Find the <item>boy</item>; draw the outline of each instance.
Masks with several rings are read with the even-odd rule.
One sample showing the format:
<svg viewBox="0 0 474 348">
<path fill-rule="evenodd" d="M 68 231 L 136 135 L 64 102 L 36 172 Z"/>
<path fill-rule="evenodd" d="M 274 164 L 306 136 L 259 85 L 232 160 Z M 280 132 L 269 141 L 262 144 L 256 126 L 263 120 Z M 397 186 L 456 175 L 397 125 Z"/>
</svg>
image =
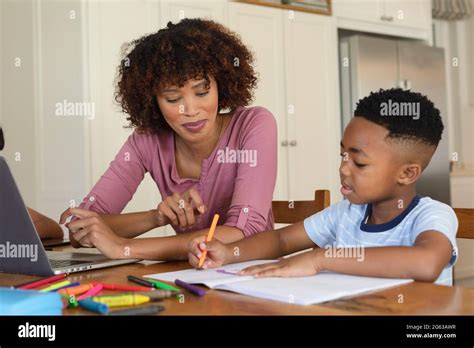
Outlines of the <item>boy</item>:
<svg viewBox="0 0 474 348">
<path fill-rule="evenodd" d="M 288 277 L 309 276 L 324 271 L 329 271 L 364 276 L 403 278 L 448 285 L 452 285 L 452 267 L 458 257 L 455 236 L 458 224 L 454 211 L 448 205 L 416 194 L 416 181 L 428 164 L 441 138 L 443 126 L 439 111 L 427 97 L 420 94 L 399 89 L 389 89 L 373 93 L 359 101 L 352 120 L 346 127 L 341 143 L 341 162 L 340 166 L 341 192 L 345 199 L 306 219 L 302 222 L 274 231 L 267 231 L 231 244 L 224 244 L 216 240 L 204 243 L 205 237 L 194 238 L 190 243 L 189 261 L 196 269 L 203 250 L 208 250 L 203 268 L 217 267 L 225 264 L 255 259 L 273 259 L 311 248 L 315 249 L 273 263 L 255 266 L 242 270 L 239 274 L 260 277 Z M 392 112 L 389 117 L 386 112 L 387 105 L 412 112 L 402 115 Z M 352 252 L 355 248 L 362 249 L 363 254 Z"/>
</svg>

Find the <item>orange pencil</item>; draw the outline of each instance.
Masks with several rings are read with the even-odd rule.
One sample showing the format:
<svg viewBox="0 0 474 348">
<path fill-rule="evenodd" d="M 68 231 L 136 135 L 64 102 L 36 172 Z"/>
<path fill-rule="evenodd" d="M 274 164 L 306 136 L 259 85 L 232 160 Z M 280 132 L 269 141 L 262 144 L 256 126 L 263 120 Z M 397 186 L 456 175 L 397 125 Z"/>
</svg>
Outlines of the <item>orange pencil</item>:
<svg viewBox="0 0 474 348">
<path fill-rule="evenodd" d="M 217 223 L 219 219 L 219 215 L 217 214 L 215 214 L 210 228 L 207 236 L 206 241 L 207 242 L 211 241 L 217 225 Z M 207 250 L 204 250 L 199 261 L 199 267 L 203 267 L 202 266 L 205 260 L 207 254 Z"/>
<path fill-rule="evenodd" d="M 65 295 L 72 296 L 83 294 L 95 286 L 92 284 L 85 284 L 87 285 L 82 285 L 74 287 L 58 290 L 58 293 Z"/>
</svg>

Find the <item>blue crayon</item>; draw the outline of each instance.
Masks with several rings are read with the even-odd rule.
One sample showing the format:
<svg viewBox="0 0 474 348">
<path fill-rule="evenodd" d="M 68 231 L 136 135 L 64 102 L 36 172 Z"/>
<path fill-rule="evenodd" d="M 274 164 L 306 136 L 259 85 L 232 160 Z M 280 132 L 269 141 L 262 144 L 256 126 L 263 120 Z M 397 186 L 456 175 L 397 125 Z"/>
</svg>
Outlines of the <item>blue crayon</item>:
<svg viewBox="0 0 474 348">
<path fill-rule="evenodd" d="M 74 287 L 80 285 L 80 282 L 74 282 L 76 283 L 72 283 L 68 285 L 66 285 L 62 287 L 52 290 L 53 292 L 57 292 L 59 290 L 71 287 Z"/>
<path fill-rule="evenodd" d="M 109 310 L 109 306 L 103 303 L 96 302 L 89 298 L 87 298 L 82 300 L 78 301 L 79 305 L 83 308 L 88 310 L 94 312 L 101 314 L 108 314 Z"/>
</svg>

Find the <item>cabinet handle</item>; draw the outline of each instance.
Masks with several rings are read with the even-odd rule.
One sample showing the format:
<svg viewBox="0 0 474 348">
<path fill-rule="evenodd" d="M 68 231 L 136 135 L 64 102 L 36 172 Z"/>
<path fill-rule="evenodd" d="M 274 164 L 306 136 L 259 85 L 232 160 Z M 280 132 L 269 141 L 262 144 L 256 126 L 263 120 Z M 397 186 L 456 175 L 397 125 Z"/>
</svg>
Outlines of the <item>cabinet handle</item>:
<svg viewBox="0 0 474 348">
<path fill-rule="evenodd" d="M 289 141 L 285 140 L 281 142 L 281 146 L 285 147 L 288 146 L 288 142 Z"/>
<path fill-rule="evenodd" d="M 393 21 L 394 17 L 392 16 L 387 16 L 383 15 L 379 18 L 384 21 L 389 21 L 389 22 Z"/>
<path fill-rule="evenodd" d="M 409 79 L 405 80 L 404 81 L 404 85 L 406 90 L 410 90 L 412 87 L 411 80 L 407 80 Z"/>
<path fill-rule="evenodd" d="M 289 145 L 293 147 L 297 145 L 297 141 L 296 140 L 292 140 L 289 144 L 291 144 Z"/>
</svg>

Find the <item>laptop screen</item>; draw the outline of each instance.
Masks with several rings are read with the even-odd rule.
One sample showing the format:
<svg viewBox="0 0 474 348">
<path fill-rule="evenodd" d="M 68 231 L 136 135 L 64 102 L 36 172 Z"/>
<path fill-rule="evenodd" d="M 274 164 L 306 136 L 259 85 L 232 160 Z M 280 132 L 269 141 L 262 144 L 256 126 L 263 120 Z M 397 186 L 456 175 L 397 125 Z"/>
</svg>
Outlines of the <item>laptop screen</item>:
<svg viewBox="0 0 474 348">
<path fill-rule="evenodd" d="M 53 273 L 40 240 L 35 229 L 7 163 L 5 159 L 0 156 L 0 266 L 0 272 L 17 273 L 45 276 L 53 275 Z"/>
</svg>

